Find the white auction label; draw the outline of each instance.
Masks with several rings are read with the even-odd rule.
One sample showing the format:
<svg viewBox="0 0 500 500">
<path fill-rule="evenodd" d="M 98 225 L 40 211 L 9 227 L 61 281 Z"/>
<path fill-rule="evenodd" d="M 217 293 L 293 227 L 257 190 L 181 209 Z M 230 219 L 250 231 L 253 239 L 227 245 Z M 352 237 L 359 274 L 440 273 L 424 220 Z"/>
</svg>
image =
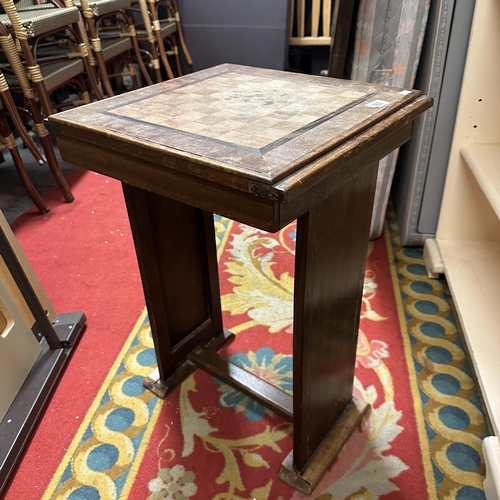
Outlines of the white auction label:
<svg viewBox="0 0 500 500">
<path fill-rule="evenodd" d="M 371 102 L 366 104 L 365 106 L 373 108 L 378 108 L 386 106 L 386 105 L 391 104 L 387 101 L 381 100 L 375 100 Z"/>
</svg>

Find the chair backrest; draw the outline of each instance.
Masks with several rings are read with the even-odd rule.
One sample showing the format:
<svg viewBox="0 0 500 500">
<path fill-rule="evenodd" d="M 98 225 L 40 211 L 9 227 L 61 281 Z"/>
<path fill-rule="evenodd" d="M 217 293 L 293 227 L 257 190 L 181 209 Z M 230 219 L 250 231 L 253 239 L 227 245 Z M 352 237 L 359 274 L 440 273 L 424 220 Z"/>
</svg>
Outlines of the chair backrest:
<svg viewBox="0 0 500 500">
<path fill-rule="evenodd" d="M 331 30 L 332 8 L 334 0 L 291 0 L 290 10 L 289 35 L 289 41 L 290 45 L 309 46 L 324 45 L 329 46 L 331 43 Z"/>
</svg>

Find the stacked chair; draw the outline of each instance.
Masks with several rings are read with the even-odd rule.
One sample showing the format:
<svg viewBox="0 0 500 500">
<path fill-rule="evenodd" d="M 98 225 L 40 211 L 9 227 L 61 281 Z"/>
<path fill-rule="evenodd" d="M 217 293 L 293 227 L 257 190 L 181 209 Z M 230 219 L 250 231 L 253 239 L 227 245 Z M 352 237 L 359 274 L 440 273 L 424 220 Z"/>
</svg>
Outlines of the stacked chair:
<svg viewBox="0 0 500 500">
<path fill-rule="evenodd" d="M 16 131 L 23 144 L 40 164 L 47 162 L 61 192 L 68 203 L 74 198 L 61 170 L 49 134 L 43 122 L 44 118 L 66 107 L 89 103 L 124 90 L 124 77 L 129 77 L 133 89 L 182 75 L 178 46 L 191 66 L 192 61 L 183 36 L 176 0 L 21 0 L 15 3 L 11 0 L 0 0 L 0 46 L 0 152 L 9 149 L 16 169 L 26 190 L 41 213 L 47 213 L 49 209 L 29 178 L 12 131 Z M 37 135 L 35 143 L 31 133 Z"/>
</svg>

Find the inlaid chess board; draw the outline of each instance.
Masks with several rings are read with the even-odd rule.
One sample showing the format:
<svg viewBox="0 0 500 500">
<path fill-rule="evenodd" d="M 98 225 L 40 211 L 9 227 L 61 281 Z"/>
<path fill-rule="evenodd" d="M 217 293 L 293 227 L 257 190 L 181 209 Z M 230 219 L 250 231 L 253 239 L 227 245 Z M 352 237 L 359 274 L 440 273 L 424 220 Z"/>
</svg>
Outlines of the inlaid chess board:
<svg viewBox="0 0 500 500">
<path fill-rule="evenodd" d="M 151 124 L 166 127 L 231 144 L 248 148 L 262 150 L 280 140 L 285 139 L 295 132 L 313 126 L 361 100 L 365 97 L 367 93 L 320 85 L 314 85 L 290 81 L 243 74 L 231 71 L 141 101 L 139 106 L 135 103 L 124 105 L 109 111 L 114 114 Z"/>
<path fill-rule="evenodd" d="M 200 175 L 206 177 L 211 175 L 203 170 L 213 168 L 269 184 L 273 184 L 346 141 L 417 98 L 422 93 L 377 85 L 233 65 L 223 65 L 54 115 L 50 121 L 90 132 L 98 145 L 103 137 L 116 139 L 145 149 L 158 151 L 169 157 L 186 159 L 201 166 Z M 169 167 L 178 168 L 174 160 Z"/>
</svg>

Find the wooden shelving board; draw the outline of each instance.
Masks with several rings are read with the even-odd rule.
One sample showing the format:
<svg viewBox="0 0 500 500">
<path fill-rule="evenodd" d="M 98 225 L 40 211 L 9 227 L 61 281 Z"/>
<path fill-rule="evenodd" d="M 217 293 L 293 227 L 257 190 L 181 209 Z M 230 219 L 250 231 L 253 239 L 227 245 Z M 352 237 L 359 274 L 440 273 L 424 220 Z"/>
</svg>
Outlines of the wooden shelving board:
<svg viewBox="0 0 500 500">
<path fill-rule="evenodd" d="M 500 241 L 488 241 L 440 240 L 438 243 L 447 278 L 463 328 L 464 334 L 492 423 L 496 436 L 500 435 L 500 393 L 499 389 L 500 377 L 500 311 L 497 292 L 500 281 Z"/>
<path fill-rule="evenodd" d="M 500 144 L 469 144 L 461 148 L 460 152 L 472 172 L 498 218 L 500 219 Z"/>
</svg>

